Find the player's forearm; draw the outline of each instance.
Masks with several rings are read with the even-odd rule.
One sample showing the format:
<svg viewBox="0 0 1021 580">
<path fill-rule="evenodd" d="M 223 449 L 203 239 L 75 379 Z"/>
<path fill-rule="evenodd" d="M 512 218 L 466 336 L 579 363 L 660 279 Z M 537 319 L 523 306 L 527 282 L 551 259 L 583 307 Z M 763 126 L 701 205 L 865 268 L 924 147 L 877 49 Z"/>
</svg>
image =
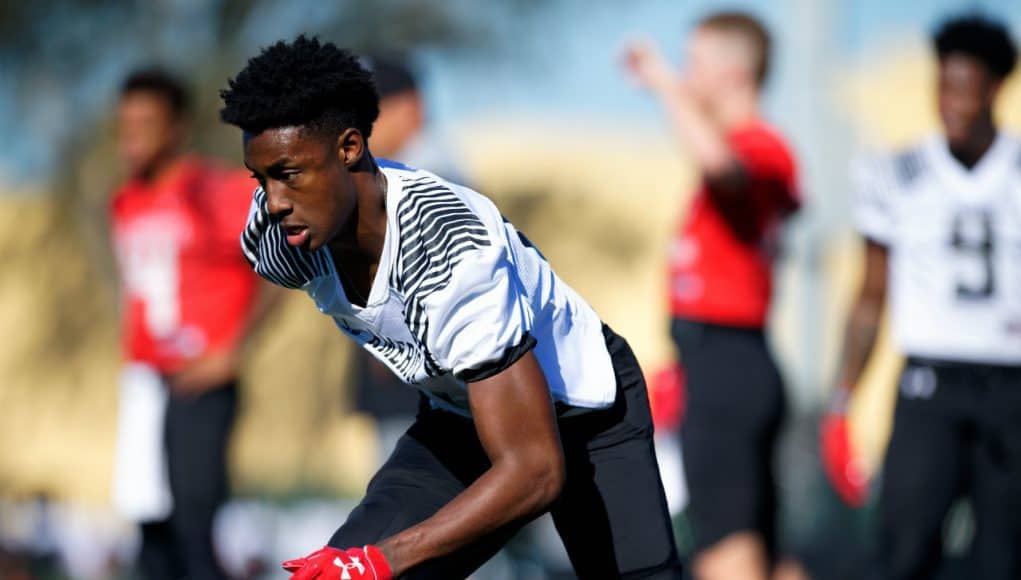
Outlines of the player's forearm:
<svg viewBox="0 0 1021 580">
<path fill-rule="evenodd" d="M 659 83 L 655 89 L 667 113 L 673 132 L 693 158 L 700 172 L 711 179 L 725 175 L 733 167 L 733 157 L 722 134 L 713 123 L 686 92 L 677 78 Z"/>
<path fill-rule="evenodd" d="M 844 342 L 844 349 L 839 376 L 839 387 L 851 390 L 856 386 L 862 375 L 870 357 L 879 332 L 883 307 L 882 301 L 874 298 L 859 298 L 852 311 L 846 327 Z"/>
<path fill-rule="evenodd" d="M 257 336 L 258 331 L 269 317 L 270 313 L 277 307 L 282 300 L 286 289 L 264 281 L 259 280 L 256 296 L 240 331 L 235 345 L 235 349 L 239 356 L 250 349 L 253 337 Z"/>
<path fill-rule="evenodd" d="M 427 520 L 381 542 L 378 546 L 386 557 L 396 577 L 415 565 L 450 553 L 485 535 L 511 522 L 539 513 L 558 496 L 564 480 L 563 456 L 547 461 L 527 464 L 510 462 L 497 463 L 452 501 Z"/>
<path fill-rule="evenodd" d="M 467 387 L 474 425 L 480 441 L 492 466 L 453 500 L 425 521 L 383 541 L 378 545 L 397 576 L 421 562 L 448 554 L 512 522 L 539 512 L 558 496 L 565 480 L 565 460 L 558 434 L 555 413 L 544 374 L 534 352 L 528 351 L 504 369 L 490 376 L 468 383 Z"/>
</svg>

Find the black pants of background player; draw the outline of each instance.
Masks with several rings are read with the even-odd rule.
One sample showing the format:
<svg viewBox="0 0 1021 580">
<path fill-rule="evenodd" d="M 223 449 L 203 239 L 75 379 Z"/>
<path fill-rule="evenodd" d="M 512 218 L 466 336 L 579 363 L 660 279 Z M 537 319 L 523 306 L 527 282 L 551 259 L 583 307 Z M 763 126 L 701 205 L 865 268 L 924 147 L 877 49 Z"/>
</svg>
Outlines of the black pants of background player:
<svg viewBox="0 0 1021 580">
<path fill-rule="evenodd" d="M 901 378 L 892 434 L 884 462 L 880 495 L 880 561 L 884 580 L 932 578 L 941 561 L 943 521 L 952 503 L 962 495 L 971 498 L 977 529 L 970 549 L 974 572 L 968 576 L 985 580 L 1021 579 L 1021 368 L 945 362 L 910 358 Z"/>
<path fill-rule="evenodd" d="M 562 494 L 549 509 L 579 579 L 628 578 L 680 578 L 680 566 L 652 442 L 652 425 L 644 379 L 628 344 L 607 328 L 604 329 L 618 384 L 617 399 L 611 408 L 559 419 L 558 424 L 567 466 L 567 478 Z M 470 419 L 448 412 L 425 408 L 370 483 L 365 497 L 329 542 L 335 548 L 373 544 L 428 518 L 458 495 L 491 466 Z M 493 533 L 452 554 L 425 563 L 409 571 L 405 577 L 451 580 L 464 578 L 490 558 L 527 522 L 519 522 Z"/>
<path fill-rule="evenodd" d="M 214 550 L 212 531 L 215 513 L 228 497 L 227 448 L 237 408 L 237 384 L 232 382 L 196 396 L 171 395 L 168 402 L 165 421 L 165 433 L 170 489 L 173 502 L 173 510 L 168 520 L 142 524 L 142 545 L 139 563 L 144 578 L 151 580 L 201 580 L 226 578 Z"/>
<path fill-rule="evenodd" d="M 688 515 L 692 523 L 696 553 L 737 532 L 751 531 L 761 534 L 770 559 L 775 558 L 777 494 L 773 465 L 785 404 L 782 380 L 762 330 L 732 327 L 675 319 L 671 329 L 686 376 L 686 409 L 680 432 L 684 469 L 690 497 Z"/>
</svg>

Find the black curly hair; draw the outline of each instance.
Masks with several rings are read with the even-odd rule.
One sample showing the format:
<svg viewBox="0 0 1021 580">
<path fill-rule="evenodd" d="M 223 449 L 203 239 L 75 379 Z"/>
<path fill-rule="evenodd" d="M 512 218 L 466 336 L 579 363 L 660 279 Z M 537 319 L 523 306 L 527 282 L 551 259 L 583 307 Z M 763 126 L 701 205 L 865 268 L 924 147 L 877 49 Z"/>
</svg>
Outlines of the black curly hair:
<svg viewBox="0 0 1021 580">
<path fill-rule="evenodd" d="M 953 53 L 960 53 L 973 57 L 984 64 L 994 78 L 1001 80 L 1007 77 L 1015 66 L 1017 59 L 1017 48 L 1005 25 L 1001 22 L 977 14 L 953 18 L 943 23 L 933 37 L 933 44 L 940 60 Z"/>
<path fill-rule="evenodd" d="M 262 50 L 259 55 L 253 57 L 220 94 L 225 104 L 219 115 L 224 122 L 240 127 L 245 132 L 256 134 L 270 128 L 301 126 L 334 137 L 347 128 L 356 128 L 367 140 L 379 112 L 379 98 L 371 75 L 353 54 L 331 43 L 301 35 L 291 42 L 280 41 Z"/>
</svg>

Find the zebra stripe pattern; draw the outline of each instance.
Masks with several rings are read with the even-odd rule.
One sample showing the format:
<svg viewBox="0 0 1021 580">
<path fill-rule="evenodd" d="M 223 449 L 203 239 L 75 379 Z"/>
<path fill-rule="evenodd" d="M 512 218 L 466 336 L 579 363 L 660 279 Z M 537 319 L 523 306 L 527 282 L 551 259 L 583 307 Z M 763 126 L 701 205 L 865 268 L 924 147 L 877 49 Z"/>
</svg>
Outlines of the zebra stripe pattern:
<svg viewBox="0 0 1021 580">
<path fill-rule="evenodd" d="M 479 218 L 449 189 L 429 176 L 407 181 L 404 196 L 396 209 L 400 240 L 397 260 L 392 272 L 391 285 L 405 296 L 405 320 L 413 334 L 418 340 L 424 359 L 424 367 L 428 376 L 439 376 L 444 372 L 426 345 L 430 324 L 422 301 L 428 296 L 446 287 L 450 282 L 452 270 L 469 251 L 491 245 L 486 228 Z"/>
<path fill-rule="evenodd" d="M 372 338 L 366 343 L 366 347 L 374 351 L 380 357 L 390 361 L 398 375 L 407 382 L 411 382 L 415 371 L 422 360 L 422 354 L 416 346 L 406 342 L 389 339 L 373 334 Z"/>
<path fill-rule="evenodd" d="M 898 155 L 895 160 L 897 177 L 902 185 L 906 185 L 910 183 L 921 174 L 924 168 L 924 162 L 921 152 L 917 150 L 909 150 Z"/>
<path fill-rule="evenodd" d="M 404 294 L 426 296 L 442 289 L 449 283 L 452 270 L 468 251 L 491 245 L 486 228 L 479 218 L 449 189 L 428 176 L 408 181 L 403 199 L 399 202 L 396 213 L 400 234 L 399 255 L 392 279 L 395 289 Z"/>
</svg>

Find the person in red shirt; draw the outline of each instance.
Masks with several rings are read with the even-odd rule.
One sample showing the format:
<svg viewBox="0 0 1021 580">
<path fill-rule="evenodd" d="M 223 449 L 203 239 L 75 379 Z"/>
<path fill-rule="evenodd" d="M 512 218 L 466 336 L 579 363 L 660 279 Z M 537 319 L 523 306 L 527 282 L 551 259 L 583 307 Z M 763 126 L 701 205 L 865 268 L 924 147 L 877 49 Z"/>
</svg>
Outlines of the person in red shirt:
<svg viewBox="0 0 1021 580">
<path fill-rule="evenodd" d="M 237 245 L 255 182 L 245 172 L 229 169 L 186 152 L 188 99 L 182 83 L 162 72 L 153 70 L 132 73 L 123 84 L 117 109 L 119 153 L 130 177 L 114 194 L 110 207 L 114 247 L 121 275 L 123 351 L 126 365 L 153 377 L 162 390 L 153 406 L 140 403 L 138 387 L 122 383 L 121 426 L 114 498 L 123 513 L 141 524 L 142 542 L 140 565 L 146 578 L 224 578 L 213 549 L 212 526 L 216 510 L 228 497 L 226 449 L 237 406 L 237 387 L 240 345 L 251 325 L 265 309 L 256 306 L 261 284 L 251 271 Z M 137 477 L 142 462 L 164 467 L 170 500 L 140 506 L 137 497 L 147 497 L 146 484 Z M 161 438 L 166 462 L 143 457 L 128 458 L 133 439 L 144 438 L 145 423 L 162 423 L 163 431 L 149 430 L 154 438 Z M 142 432 L 124 426 L 140 419 L 130 414 L 158 408 L 164 414 L 142 421 Z M 148 450 L 160 453 L 158 440 Z"/>
<path fill-rule="evenodd" d="M 759 100 L 768 69 L 770 41 L 767 31 L 755 18 L 742 13 L 717 13 L 702 20 L 689 40 L 687 73 L 678 75 L 652 45 L 637 41 L 626 50 L 626 65 L 631 77 L 661 99 L 673 129 L 688 150 L 701 176 L 695 196 L 670 249 L 670 299 L 672 330 L 687 377 L 687 409 L 681 432 L 685 472 L 690 492 L 690 514 L 695 529 L 696 551 L 693 566 L 696 579 L 767 579 L 774 557 L 776 487 L 771 468 L 784 405 L 782 381 L 763 334 L 771 298 L 774 248 L 778 228 L 799 206 L 794 159 L 783 137 L 761 118 Z"/>
</svg>

